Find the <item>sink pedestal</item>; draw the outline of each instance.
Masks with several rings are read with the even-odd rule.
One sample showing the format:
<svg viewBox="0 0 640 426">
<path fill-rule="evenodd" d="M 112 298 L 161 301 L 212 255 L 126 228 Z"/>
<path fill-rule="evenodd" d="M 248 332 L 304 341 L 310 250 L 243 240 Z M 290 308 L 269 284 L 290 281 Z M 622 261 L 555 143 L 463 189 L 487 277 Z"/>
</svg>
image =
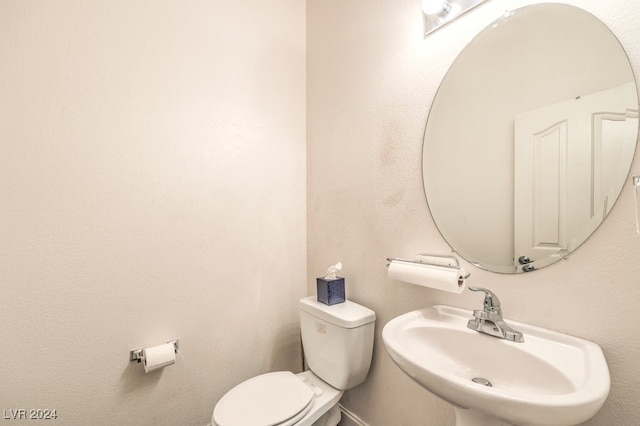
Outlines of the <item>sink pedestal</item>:
<svg viewBox="0 0 640 426">
<path fill-rule="evenodd" d="M 458 407 L 455 407 L 456 426 L 513 426 L 513 425 L 481 411 L 473 409 L 466 409 Z"/>
</svg>

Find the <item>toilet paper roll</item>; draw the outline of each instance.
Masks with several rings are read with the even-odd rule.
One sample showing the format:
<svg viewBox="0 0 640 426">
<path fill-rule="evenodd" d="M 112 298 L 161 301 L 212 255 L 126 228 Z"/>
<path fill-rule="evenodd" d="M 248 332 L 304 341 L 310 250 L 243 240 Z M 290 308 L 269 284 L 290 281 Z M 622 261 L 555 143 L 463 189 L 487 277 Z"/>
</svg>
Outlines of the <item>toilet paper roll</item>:
<svg viewBox="0 0 640 426">
<path fill-rule="evenodd" d="M 168 343 L 144 349 L 144 369 L 146 373 L 156 370 L 175 363 L 176 356 L 174 344 L 171 342 Z"/>
<path fill-rule="evenodd" d="M 463 268 L 454 268 L 393 260 L 389 263 L 388 274 L 390 278 L 435 289 L 460 294 L 464 289 L 466 285 L 465 281 L 466 273 Z"/>
</svg>

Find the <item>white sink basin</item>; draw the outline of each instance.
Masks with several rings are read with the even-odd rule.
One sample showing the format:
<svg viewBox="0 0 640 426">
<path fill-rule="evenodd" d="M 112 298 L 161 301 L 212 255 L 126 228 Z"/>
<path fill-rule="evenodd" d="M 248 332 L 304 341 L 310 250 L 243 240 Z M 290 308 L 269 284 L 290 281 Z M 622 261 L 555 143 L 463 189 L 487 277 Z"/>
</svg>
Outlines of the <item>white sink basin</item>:
<svg viewBox="0 0 640 426">
<path fill-rule="evenodd" d="M 383 329 L 382 336 L 387 350 L 397 365 L 407 374 L 426 389 L 458 407 L 456 411 L 459 423 L 473 424 L 465 410 L 471 413 L 479 411 L 484 418 L 483 423 L 487 424 L 487 417 L 494 417 L 510 423 L 521 425 L 575 425 L 592 417 L 601 407 L 609 393 L 610 381 L 607 363 L 599 346 L 589 341 L 548 330 L 512 321 L 507 321 L 511 327 L 523 333 L 525 342 L 518 343 L 486 335 L 467 328 L 467 323 L 473 316 L 471 311 L 440 305 L 403 314 L 388 322 Z M 474 378 L 487 379 L 492 386 L 474 382 Z"/>
</svg>

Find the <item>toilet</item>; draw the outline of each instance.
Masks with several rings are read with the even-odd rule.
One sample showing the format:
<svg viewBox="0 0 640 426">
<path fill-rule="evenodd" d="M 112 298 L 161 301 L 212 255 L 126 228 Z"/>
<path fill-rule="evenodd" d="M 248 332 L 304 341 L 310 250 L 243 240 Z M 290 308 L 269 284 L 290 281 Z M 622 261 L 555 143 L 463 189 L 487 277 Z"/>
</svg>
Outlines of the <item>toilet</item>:
<svg viewBox="0 0 640 426">
<path fill-rule="evenodd" d="M 309 370 L 298 374 L 286 371 L 271 372 L 248 379 L 228 391 L 216 404 L 212 417 L 212 426 L 336 426 L 341 418 L 338 403 L 344 391 L 357 386 L 365 380 L 370 368 L 374 338 L 375 312 L 365 307 L 350 301 L 333 305 L 327 305 L 319 302 L 313 296 L 299 300 L 301 334 L 304 354 Z"/>
</svg>

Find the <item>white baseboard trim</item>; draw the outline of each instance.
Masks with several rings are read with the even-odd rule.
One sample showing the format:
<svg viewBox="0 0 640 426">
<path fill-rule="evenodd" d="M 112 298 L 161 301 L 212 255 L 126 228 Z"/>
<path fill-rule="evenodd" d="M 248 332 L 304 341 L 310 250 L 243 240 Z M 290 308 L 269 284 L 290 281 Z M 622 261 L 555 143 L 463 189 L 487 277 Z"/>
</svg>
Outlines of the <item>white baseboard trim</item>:
<svg viewBox="0 0 640 426">
<path fill-rule="evenodd" d="M 340 426 L 368 426 L 363 420 L 340 404 L 339 405 L 340 409 L 342 413 L 343 417 L 340 423 Z"/>
</svg>

